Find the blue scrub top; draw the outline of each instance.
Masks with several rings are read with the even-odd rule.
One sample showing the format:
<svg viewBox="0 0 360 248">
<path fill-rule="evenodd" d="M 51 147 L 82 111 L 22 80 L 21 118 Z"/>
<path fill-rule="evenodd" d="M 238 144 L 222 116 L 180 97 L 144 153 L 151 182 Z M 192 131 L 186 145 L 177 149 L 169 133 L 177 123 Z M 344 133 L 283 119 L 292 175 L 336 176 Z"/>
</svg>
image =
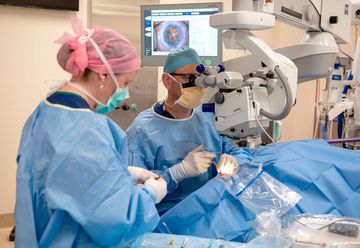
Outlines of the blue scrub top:
<svg viewBox="0 0 360 248">
<path fill-rule="evenodd" d="M 50 102 L 50 103 L 63 105 L 66 106 L 73 108 L 85 108 L 90 109 L 90 107 L 88 103 L 79 95 L 74 93 L 68 92 L 55 92 L 46 99 Z"/>
<path fill-rule="evenodd" d="M 154 105 L 154 111 L 158 114 L 164 117 L 172 119 L 176 119 L 164 108 L 164 102 L 159 102 Z"/>
</svg>

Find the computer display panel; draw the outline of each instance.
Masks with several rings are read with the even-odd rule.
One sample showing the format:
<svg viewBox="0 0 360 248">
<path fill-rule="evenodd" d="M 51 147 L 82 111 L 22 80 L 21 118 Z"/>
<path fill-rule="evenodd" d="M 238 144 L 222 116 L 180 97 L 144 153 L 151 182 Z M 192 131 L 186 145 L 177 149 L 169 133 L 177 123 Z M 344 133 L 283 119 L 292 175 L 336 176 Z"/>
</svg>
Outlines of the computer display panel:
<svg viewBox="0 0 360 248">
<path fill-rule="evenodd" d="M 217 3 L 176 4 L 156 5 L 141 5 L 141 27 L 142 45 L 141 58 L 143 66 L 159 66 L 164 65 L 168 53 L 183 46 L 189 46 L 197 51 L 203 64 L 214 65 L 222 63 L 222 53 L 221 32 L 216 29 L 209 26 L 209 19 L 211 15 L 222 11 L 222 3 Z"/>
</svg>

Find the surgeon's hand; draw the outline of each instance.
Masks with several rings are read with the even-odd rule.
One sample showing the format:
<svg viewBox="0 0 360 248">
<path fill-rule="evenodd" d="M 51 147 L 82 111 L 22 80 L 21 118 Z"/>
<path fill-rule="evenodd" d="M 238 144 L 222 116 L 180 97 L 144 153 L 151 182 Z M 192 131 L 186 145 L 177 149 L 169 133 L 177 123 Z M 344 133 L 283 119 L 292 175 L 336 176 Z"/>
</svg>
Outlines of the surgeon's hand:
<svg viewBox="0 0 360 248">
<path fill-rule="evenodd" d="M 200 145 L 193 150 L 189 152 L 185 158 L 179 163 L 169 169 L 172 175 L 177 182 L 179 182 L 187 178 L 199 176 L 200 175 L 207 171 L 212 162 L 212 160 L 216 155 L 210 152 L 204 151 L 202 146 Z"/>
<path fill-rule="evenodd" d="M 220 160 L 217 166 L 217 171 L 219 176 L 224 179 L 227 179 L 233 175 L 239 170 L 239 166 L 237 161 L 235 157 L 231 155 L 227 154 L 222 154 L 220 158 Z"/>
<path fill-rule="evenodd" d="M 128 166 L 128 170 L 131 175 L 136 181 L 137 184 L 144 184 L 144 182 L 151 178 L 155 178 L 159 177 L 158 175 L 150 171 L 143 168 L 132 166 Z"/>
<path fill-rule="evenodd" d="M 144 186 L 155 196 L 156 200 L 155 204 L 156 203 L 158 203 L 166 196 L 167 192 L 167 182 L 161 177 L 157 177 L 157 179 L 153 178 L 149 178 L 149 179 L 145 181 Z"/>
</svg>

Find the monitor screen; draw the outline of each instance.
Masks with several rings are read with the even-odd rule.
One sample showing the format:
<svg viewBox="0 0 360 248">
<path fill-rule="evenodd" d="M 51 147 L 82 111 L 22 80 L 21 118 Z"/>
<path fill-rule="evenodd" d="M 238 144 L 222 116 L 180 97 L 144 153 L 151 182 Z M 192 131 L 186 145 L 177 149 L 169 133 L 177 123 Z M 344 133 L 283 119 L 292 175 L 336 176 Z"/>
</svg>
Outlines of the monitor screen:
<svg viewBox="0 0 360 248">
<path fill-rule="evenodd" d="M 78 11 L 79 9 L 79 0 L 0 0 L 0 4 L 16 6 L 28 7 L 43 8 L 48 9 L 69 10 Z"/>
<path fill-rule="evenodd" d="M 221 32 L 216 29 L 209 26 L 209 19 L 211 15 L 222 11 L 222 3 L 197 3 L 195 4 L 145 5 L 141 5 L 141 23 L 142 49 L 141 53 L 142 65 L 159 66 L 164 65 L 168 53 L 183 46 L 188 46 L 196 50 L 204 64 L 209 65 L 214 65 L 222 63 L 222 55 Z"/>
</svg>

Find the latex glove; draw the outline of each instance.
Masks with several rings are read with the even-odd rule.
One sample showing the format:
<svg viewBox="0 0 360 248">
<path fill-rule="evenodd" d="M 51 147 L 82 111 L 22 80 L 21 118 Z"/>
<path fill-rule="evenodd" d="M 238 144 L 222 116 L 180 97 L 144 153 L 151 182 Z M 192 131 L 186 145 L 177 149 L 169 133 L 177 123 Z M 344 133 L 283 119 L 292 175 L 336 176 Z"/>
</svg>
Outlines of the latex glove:
<svg viewBox="0 0 360 248">
<path fill-rule="evenodd" d="M 158 179 L 153 178 L 149 178 L 149 179 L 145 181 L 144 186 L 154 195 L 156 199 L 156 203 L 158 203 L 166 196 L 167 192 L 167 182 L 161 177 L 156 178 Z"/>
<path fill-rule="evenodd" d="M 239 167 L 238 163 L 235 157 L 231 155 L 227 154 L 222 154 L 220 158 L 220 160 L 217 166 L 217 171 L 220 177 L 227 179 L 228 178 L 235 174 L 238 171 Z"/>
<path fill-rule="evenodd" d="M 212 160 L 216 155 L 210 152 L 204 151 L 202 146 L 200 145 L 188 153 L 186 157 L 179 163 L 170 168 L 170 172 L 176 181 L 179 182 L 187 178 L 199 176 L 200 175 L 207 171 L 212 162 Z"/>
<path fill-rule="evenodd" d="M 159 177 L 158 175 L 150 171 L 143 168 L 132 166 L 128 166 L 128 170 L 131 175 L 136 181 L 137 184 L 144 184 L 144 182 L 150 178 L 155 178 Z"/>
</svg>

